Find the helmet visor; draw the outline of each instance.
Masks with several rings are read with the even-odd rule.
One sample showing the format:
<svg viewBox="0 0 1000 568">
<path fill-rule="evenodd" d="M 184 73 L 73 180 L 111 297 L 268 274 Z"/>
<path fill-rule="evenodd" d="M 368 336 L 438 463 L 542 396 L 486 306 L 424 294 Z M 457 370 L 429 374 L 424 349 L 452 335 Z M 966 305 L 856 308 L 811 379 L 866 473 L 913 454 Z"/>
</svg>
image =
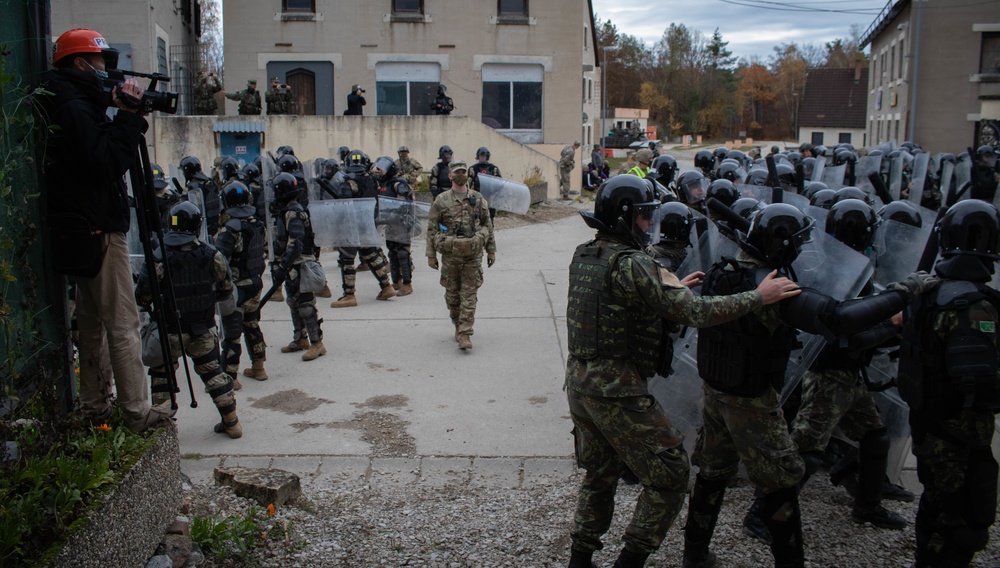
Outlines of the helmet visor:
<svg viewBox="0 0 1000 568">
<path fill-rule="evenodd" d="M 660 239 L 660 227 L 663 212 L 658 201 L 634 205 L 633 222 L 632 230 L 634 235 L 641 244 L 648 245 L 653 245 L 658 243 Z"/>
<path fill-rule="evenodd" d="M 708 179 L 703 177 L 699 177 L 684 184 L 681 189 L 684 193 L 688 204 L 695 204 L 704 201 L 706 197 L 706 193 L 710 183 Z"/>
</svg>

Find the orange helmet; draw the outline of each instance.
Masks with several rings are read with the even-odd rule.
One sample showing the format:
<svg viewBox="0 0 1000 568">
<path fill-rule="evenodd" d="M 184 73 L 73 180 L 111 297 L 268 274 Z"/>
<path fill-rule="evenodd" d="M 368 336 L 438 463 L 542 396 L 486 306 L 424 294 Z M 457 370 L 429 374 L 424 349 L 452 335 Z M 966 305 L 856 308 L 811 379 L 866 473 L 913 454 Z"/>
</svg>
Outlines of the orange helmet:
<svg viewBox="0 0 1000 568">
<path fill-rule="evenodd" d="M 96 31 L 84 28 L 77 28 L 64 32 L 56 41 L 53 48 L 53 63 L 57 64 L 60 60 L 67 56 L 84 53 L 102 53 L 108 55 L 117 54 L 117 50 L 112 49 L 104 37 Z"/>
</svg>

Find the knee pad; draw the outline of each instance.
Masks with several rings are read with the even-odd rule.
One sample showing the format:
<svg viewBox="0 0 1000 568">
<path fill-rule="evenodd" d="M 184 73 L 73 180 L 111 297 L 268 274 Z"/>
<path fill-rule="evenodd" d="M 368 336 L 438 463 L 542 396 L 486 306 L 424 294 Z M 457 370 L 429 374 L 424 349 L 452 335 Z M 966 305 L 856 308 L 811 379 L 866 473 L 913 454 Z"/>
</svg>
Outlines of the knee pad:
<svg viewBox="0 0 1000 568">
<path fill-rule="evenodd" d="M 247 324 L 253 323 L 256 324 L 260 319 L 260 310 L 258 309 L 251 312 L 246 312 L 243 314 L 243 318 L 244 330 Z"/>
</svg>

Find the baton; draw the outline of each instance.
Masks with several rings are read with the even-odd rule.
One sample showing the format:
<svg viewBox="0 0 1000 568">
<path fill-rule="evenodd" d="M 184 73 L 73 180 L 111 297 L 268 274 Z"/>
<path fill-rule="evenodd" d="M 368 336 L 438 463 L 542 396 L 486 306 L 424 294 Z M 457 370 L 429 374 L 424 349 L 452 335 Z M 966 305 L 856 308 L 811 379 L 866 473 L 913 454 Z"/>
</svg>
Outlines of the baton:
<svg viewBox="0 0 1000 568">
<path fill-rule="evenodd" d="M 772 203 L 782 203 L 783 199 L 783 190 L 779 184 L 775 161 L 773 156 L 767 156 L 765 160 L 767 165 L 768 172 L 767 183 L 772 189 Z"/>
</svg>

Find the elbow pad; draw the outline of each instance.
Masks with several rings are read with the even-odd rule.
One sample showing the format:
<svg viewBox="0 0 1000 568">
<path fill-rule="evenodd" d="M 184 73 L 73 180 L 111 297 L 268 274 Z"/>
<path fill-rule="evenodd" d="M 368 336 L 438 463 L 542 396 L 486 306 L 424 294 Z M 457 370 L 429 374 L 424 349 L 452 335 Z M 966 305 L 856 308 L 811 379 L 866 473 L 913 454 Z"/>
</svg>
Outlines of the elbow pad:
<svg viewBox="0 0 1000 568">
<path fill-rule="evenodd" d="M 877 347 L 896 337 L 897 333 L 896 326 L 886 320 L 876 325 L 851 336 L 848 342 L 848 349 L 862 351 Z"/>
<path fill-rule="evenodd" d="M 834 314 L 837 307 L 836 300 L 811 288 L 803 288 L 799 295 L 784 300 L 779 303 L 779 308 L 782 322 L 790 326 L 809 333 L 823 336 L 828 341 L 833 342 L 836 338 L 835 334 L 829 329 L 828 322 Z"/>
<path fill-rule="evenodd" d="M 889 291 L 880 294 L 841 302 L 837 307 L 835 329 L 837 334 L 843 336 L 853 335 L 859 332 L 870 328 L 882 321 L 901 311 L 908 303 L 905 294 L 899 291 Z"/>
</svg>

